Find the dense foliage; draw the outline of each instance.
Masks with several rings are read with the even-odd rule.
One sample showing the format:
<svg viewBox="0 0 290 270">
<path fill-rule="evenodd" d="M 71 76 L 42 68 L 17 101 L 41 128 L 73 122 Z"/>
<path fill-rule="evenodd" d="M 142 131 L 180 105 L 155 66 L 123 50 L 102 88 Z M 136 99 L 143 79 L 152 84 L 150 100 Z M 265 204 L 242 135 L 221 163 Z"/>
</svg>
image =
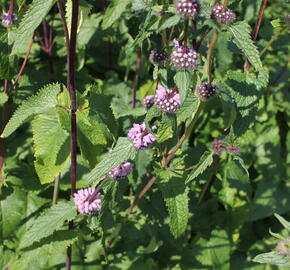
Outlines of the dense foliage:
<svg viewBox="0 0 290 270">
<path fill-rule="evenodd" d="M 280 267 L 290 267 L 290 211 L 290 151 L 289 47 L 289 4 L 282 0 L 231 0 L 222 2 L 207 0 L 113 0 L 109 1 L 73 0 L 0 0 L 3 17 L 0 27 L 0 109 L 1 113 L 0 168 L 0 269 L 7 269 L 199 269 L 276 269 Z M 178 2 L 194 3 L 191 10 L 178 6 Z"/>
</svg>

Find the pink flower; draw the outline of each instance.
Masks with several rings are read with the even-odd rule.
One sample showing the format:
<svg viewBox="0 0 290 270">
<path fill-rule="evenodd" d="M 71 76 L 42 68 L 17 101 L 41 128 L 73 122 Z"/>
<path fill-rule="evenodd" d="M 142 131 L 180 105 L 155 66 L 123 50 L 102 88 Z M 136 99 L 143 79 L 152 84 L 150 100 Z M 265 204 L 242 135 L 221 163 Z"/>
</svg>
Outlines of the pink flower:
<svg viewBox="0 0 290 270">
<path fill-rule="evenodd" d="M 197 88 L 197 92 L 201 100 L 204 101 L 208 100 L 208 99 L 217 94 L 220 92 L 216 85 L 214 84 L 210 84 L 206 82 L 207 83 L 203 83 Z"/>
<path fill-rule="evenodd" d="M 152 107 L 154 104 L 154 96 L 152 95 L 148 95 L 150 96 L 146 96 L 143 100 L 142 103 L 144 107 L 148 109 Z"/>
<path fill-rule="evenodd" d="M 223 23 L 228 24 L 233 22 L 236 18 L 236 16 L 234 12 L 229 9 L 228 8 L 224 9 L 223 5 L 215 5 L 212 10 L 211 17 L 221 23 Z"/>
<path fill-rule="evenodd" d="M 17 15 L 13 13 L 12 15 L 7 14 L 9 13 L 5 13 L 3 14 L 2 15 L 2 23 L 7 26 L 12 25 L 17 19 Z"/>
<path fill-rule="evenodd" d="M 170 90 L 164 87 L 160 84 L 159 83 L 155 94 L 155 103 L 159 109 L 160 111 L 172 113 L 175 112 L 179 109 L 180 105 L 180 98 L 176 88 L 172 90 Z"/>
<path fill-rule="evenodd" d="M 100 202 L 101 204 L 101 195 L 99 191 L 99 189 L 97 189 L 90 187 L 91 188 L 82 189 L 78 191 L 78 192 L 74 194 L 74 201 L 78 209 L 78 212 L 82 214 L 91 215 L 99 211 L 100 211 L 101 207 Z"/>
<path fill-rule="evenodd" d="M 238 146 L 228 146 L 227 148 L 227 152 L 231 155 L 238 155 L 240 152 L 240 147 Z"/>
<path fill-rule="evenodd" d="M 200 5 L 198 1 L 199 0 L 177 0 L 176 3 L 176 13 L 187 18 L 191 18 L 195 17 L 198 13 L 200 9 Z"/>
<path fill-rule="evenodd" d="M 115 179 L 119 179 L 125 177 L 131 173 L 133 165 L 133 163 L 127 161 L 119 165 L 109 172 L 108 175 L 111 178 Z"/>
<path fill-rule="evenodd" d="M 185 46 L 180 46 L 178 41 L 176 40 L 173 41 L 175 49 L 172 51 L 171 56 L 171 61 L 174 67 L 178 69 L 185 70 L 193 69 L 196 67 L 197 63 L 197 55 L 196 51 L 192 48 Z"/>
<path fill-rule="evenodd" d="M 211 149 L 215 154 L 219 155 L 226 149 L 224 148 L 226 145 L 223 141 L 219 140 L 214 140 L 211 145 Z"/>
<path fill-rule="evenodd" d="M 143 124 L 133 124 L 133 127 L 129 130 L 128 134 L 128 138 L 130 138 L 133 142 L 134 146 L 138 149 L 149 147 L 156 139 L 156 138 L 154 135 L 150 134 L 148 130 L 146 128 L 145 123 L 141 123 Z"/>
</svg>

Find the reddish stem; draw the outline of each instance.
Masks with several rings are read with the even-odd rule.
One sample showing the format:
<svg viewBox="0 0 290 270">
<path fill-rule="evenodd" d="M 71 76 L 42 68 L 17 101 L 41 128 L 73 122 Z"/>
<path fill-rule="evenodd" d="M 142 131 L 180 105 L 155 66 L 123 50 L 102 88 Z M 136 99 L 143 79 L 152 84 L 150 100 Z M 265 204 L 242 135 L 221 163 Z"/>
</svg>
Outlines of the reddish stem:
<svg viewBox="0 0 290 270">
<path fill-rule="evenodd" d="M 8 13 L 11 17 L 14 13 L 14 0 L 10 0 L 9 5 L 9 9 Z"/>
</svg>

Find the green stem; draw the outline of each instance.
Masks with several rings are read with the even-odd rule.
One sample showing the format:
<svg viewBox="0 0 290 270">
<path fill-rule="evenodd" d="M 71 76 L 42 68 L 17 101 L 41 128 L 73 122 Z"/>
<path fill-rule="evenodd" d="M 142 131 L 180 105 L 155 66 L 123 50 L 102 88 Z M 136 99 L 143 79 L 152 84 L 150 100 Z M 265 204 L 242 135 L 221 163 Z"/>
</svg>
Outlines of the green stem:
<svg viewBox="0 0 290 270">
<path fill-rule="evenodd" d="M 212 80 L 212 58 L 213 50 L 215 46 L 216 42 L 218 38 L 219 32 L 217 31 L 216 30 L 212 38 L 208 49 L 207 60 L 207 69 L 208 79 L 208 83 L 211 84 Z"/>
<path fill-rule="evenodd" d="M 59 175 L 55 177 L 54 186 L 53 197 L 52 201 L 52 205 L 55 205 L 57 203 L 59 191 L 59 188 L 61 175 L 59 173 Z"/>
</svg>

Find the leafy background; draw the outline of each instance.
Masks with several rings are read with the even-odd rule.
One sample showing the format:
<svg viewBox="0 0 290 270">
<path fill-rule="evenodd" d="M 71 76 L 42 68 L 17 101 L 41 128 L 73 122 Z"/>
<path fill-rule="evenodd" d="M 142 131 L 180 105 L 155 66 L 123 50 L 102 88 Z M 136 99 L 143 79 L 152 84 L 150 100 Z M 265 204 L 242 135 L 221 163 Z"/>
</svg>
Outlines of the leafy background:
<svg viewBox="0 0 290 270">
<path fill-rule="evenodd" d="M 79 216 L 70 200 L 69 145 L 70 130 L 69 97 L 64 85 L 66 81 L 66 51 L 61 22 L 54 0 L 17 0 L 14 7 L 19 19 L 13 28 L 0 27 L 0 107 L 2 118 L 8 106 L 10 120 L 1 134 L 5 139 L 5 162 L 2 173 L 0 200 L 0 265 L 1 269 L 65 269 L 66 246 L 73 245 L 73 269 L 277 269 L 275 259 L 260 261 L 270 263 L 266 266 L 253 261 L 258 254 L 273 250 L 278 240 L 268 232 L 282 232 L 283 237 L 287 237 L 287 227 L 281 225 L 273 214 L 278 213 L 290 221 L 289 156 L 290 144 L 289 121 L 289 25 L 285 20 L 289 7 L 286 1 L 278 0 L 268 1 L 257 42 L 252 42 L 250 35 L 255 24 L 262 1 L 229 1 L 229 6 L 237 13 L 237 23 L 221 28 L 207 16 L 210 1 L 203 1 L 203 11 L 197 21 L 197 31 L 189 37 L 198 41 L 205 31 L 212 28 L 220 32 L 214 51 L 214 81 L 222 91 L 219 95 L 206 103 L 188 139 L 177 152 L 169 166 L 178 170 L 164 170 L 160 165 L 162 151 L 165 146 L 172 147 L 199 106 L 199 101 L 194 92 L 196 85 L 207 78 L 204 67 L 208 46 L 214 31 L 209 33 L 199 50 L 199 66 L 196 72 L 178 72 L 169 66 L 157 69 L 148 61 L 151 49 L 172 51 L 172 39 L 182 36 L 184 21 L 174 14 L 173 1 L 114 0 L 110 1 L 80 1 L 80 16 L 78 24 L 76 85 L 78 92 L 78 152 L 77 189 L 99 183 L 107 172 L 125 160 L 134 160 L 134 172 L 126 178 L 118 181 L 108 180 L 102 184 L 103 201 L 100 213 L 91 217 Z M 140 102 L 146 95 L 154 93 L 157 74 L 165 86 L 172 87 L 175 82 L 184 102 L 174 120 L 151 109 L 147 113 Z M 156 117 L 160 117 L 161 130 L 158 134 L 158 144 L 151 148 L 137 152 L 125 137 L 133 123 L 149 122 Z M 209 150 L 212 140 L 221 138 L 242 148 L 238 156 L 223 155 L 218 157 Z M 34 35 L 34 40 L 25 69 L 9 96 L 4 91 L 2 80 L 14 80 Z M 134 198 L 153 176 L 157 176 L 156 182 L 128 215 L 128 210 Z M 53 46 L 51 51 L 40 42 L 45 34 L 42 22 L 48 27 L 53 24 Z M 136 74 L 136 63 L 139 59 L 140 65 L 136 108 L 131 109 L 132 87 Z M 60 179 L 58 203 L 51 206 L 56 177 Z M 71 0 L 65 4 L 67 22 L 70 26 Z M 243 67 L 246 57 L 252 64 L 252 68 L 244 74 Z M 76 226 L 70 231 L 66 223 L 73 218 Z M 8 10 L 8 1 L 0 0 L 3 12 Z M 273 42 L 260 58 L 259 54 L 272 38 Z M 195 164 L 195 169 L 190 171 L 183 170 Z M 283 257 L 285 267 L 289 261 Z"/>
</svg>

